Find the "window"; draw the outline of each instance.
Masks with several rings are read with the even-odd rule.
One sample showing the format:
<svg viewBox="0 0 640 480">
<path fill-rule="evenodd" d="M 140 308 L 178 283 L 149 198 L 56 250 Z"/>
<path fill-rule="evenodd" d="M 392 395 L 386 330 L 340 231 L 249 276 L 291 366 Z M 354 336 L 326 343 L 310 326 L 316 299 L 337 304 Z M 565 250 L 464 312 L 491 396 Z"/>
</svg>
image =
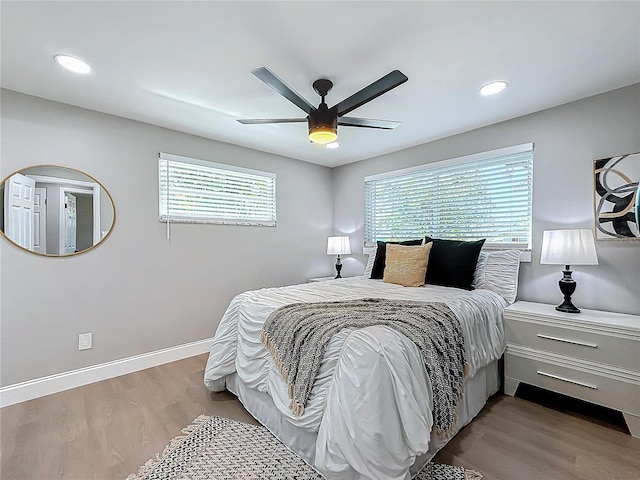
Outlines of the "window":
<svg viewBox="0 0 640 480">
<path fill-rule="evenodd" d="M 168 222 L 276 226 L 276 174 L 168 154 L 159 153 L 159 221 Z"/>
<path fill-rule="evenodd" d="M 529 249 L 531 242 L 533 148 L 533 143 L 521 145 L 367 177 L 365 179 L 365 243 L 371 245 L 377 240 L 393 240 L 419 238 L 425 235 L 440 239 L 474 240 L 485 238 L 487 247 Z"/>
</svg>

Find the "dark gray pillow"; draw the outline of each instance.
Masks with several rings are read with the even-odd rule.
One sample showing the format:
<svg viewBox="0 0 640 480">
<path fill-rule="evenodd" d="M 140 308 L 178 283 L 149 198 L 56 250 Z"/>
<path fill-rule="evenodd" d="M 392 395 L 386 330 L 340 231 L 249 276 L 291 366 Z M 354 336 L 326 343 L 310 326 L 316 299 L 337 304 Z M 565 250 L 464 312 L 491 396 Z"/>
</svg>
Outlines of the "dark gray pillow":
<svg viewBox="0 0 640 480">
<path fill-rule="evenodd" d="M 471 242 L 450 240 L 434 239 L 426 237 L 424 242 L 434 242 L 431 250 L 425 279 L 425 283 L 459 288 L 469 290 L 473 290 L 472 284 L 474 279 L 474 274 L 480 252 L 486 239 Z"/>
<path fill-rule="evenodd" d="M 376 255 L 372 269 L 370 279 L 382 279 L 384 274 L 386 255 L 386 244 L 390 243 L 393 244 L 397 244 L 411 246 L 421 245 L 423 241 L 420 238 L 415 240 L 411 240 L 396 242 L 391 242 L 377 241 L 377 246 Z"/>
</svg>

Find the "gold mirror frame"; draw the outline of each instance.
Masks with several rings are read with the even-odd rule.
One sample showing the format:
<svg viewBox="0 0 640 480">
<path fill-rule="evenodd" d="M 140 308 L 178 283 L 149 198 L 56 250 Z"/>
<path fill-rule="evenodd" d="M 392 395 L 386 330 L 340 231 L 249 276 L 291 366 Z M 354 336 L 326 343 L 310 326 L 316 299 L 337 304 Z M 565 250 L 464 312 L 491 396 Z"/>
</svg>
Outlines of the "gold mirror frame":
<svg viewBox="0 0 640 480">
<path fill-rule="evenodd" d="M 112 213 L 112 221 L 106 234 L 100 236 L 99 240 L 83 250 L 70 253 L 59 254 L 37 252 L 20 245 L 8 236 L 5 233 L 4 223 L 5 195 L 3 190 L 2 199 L 2 227 L 0 230 L 0 236 L 4 237 L 12 246 L 24 251 L 38 256 L 54 258 L 66 258 L 81 255 L 89 252 L 101 245 L 107 240 L 113 231 L 116 223 L 116 210 L 115 203 L 112 196 L 102 183 L 94 177 L 79 169 L 62 165 L 54 164 L 38 164 L 29 166 L 13 172 L 3 178 L 0 184 L 0 189 L 4 190 L 6 184 L 9 179 L 16 174 L 24 174 L 30 170 L 44 169 L 51 168 L 68 170 L 86 178 L 82 180 L 74 178 L 68 179 L 71 181 L 82 181 L 94 183 L 98 185 L 101 192 L 104 192 L 110 204 Z M 32 175 L 44 176 L 36 172 Z M 64 177 L 54 177 L 58 179 Z"/>
</svg>

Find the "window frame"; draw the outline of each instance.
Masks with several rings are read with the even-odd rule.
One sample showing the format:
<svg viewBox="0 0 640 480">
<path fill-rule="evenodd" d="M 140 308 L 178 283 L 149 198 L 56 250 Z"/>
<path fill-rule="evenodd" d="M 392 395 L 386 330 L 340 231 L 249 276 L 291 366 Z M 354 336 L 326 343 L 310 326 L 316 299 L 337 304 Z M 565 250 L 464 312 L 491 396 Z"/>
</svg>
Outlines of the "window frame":
<svg viewBox="0 0 640 480">
<path fill-rule="evenodd" d="M 277 190 L 276 185 L 277 179 L 275 173 L 252 169 L 183 156 L 161 152 L 158 156 L 158 217 L 160 222 L 167 223 L 191 223 L 225 225 L 239 225 L 277 227 Z M 171 164 L 167 164 L 166 175 L 163 171 L 162 162 L 171 162 L 205 168 L 223 176 L 228 172 L 234 174 L 241 174 L 245 180 L 250 176 L 260 177 L 264 180 L 269 179 L 272 183 L 272 191 L 271 195 L 259 197 L 272 202 L 271 219 L 250 218 L 240 215 L 233 218 L 229 217 L 174 215 L 169 214 L 170 208 L 163 212 L 163 207 L 170 203 L 171 188 L 169 182 L 164 179 L 171 176 Z M 230 174 L 227 178 L 229 185 L 233 185 L 229 178 L 235 176 Z M 163 180 L 165 180 L 166 188 L 163 189 Z M 163 205 L 163 192 L 166 200 Z M 265 212 L 269 211 L 268 207 Z"/>
<path fill-rule="evenodd" d="M 532 245 L 532 230 L 533 216 L 532 212 L 533 198 L 533 174 L 534 152 L 534 142 L 521 144 L 502 148 L 420 165 L 412 167 L 365 176 L 364 180 L 365 186 L 365 195 L 363 235 L 365 248 L 375 246 L 377 238 L 368 238 L 368 222 L 371 216 L 368 203 L 367 183 L 383 180 L 406 177 L 413 175 L 417 175 L 430 170 L 444 169 L 458 165 L 469 164 L 472 170 L 482 162 L 507 156 L 527 153 L 531 154 L 530 164 L 531 168 L 529 177 L 530 185 L 528 193 L 528 232 L 526 245 L 522 242 L 515 243 L 503 242 L 485 242 L 485 249 L 515 249 L 530 252 Z M 425 235 L 429 235 L 429 231 L 425 233 L 410 238 L 418 238 Z M 405 240 L 399 238 L 394 240 Z M 372 236 L 376 236 L 374 231 Z"/>
</svg>

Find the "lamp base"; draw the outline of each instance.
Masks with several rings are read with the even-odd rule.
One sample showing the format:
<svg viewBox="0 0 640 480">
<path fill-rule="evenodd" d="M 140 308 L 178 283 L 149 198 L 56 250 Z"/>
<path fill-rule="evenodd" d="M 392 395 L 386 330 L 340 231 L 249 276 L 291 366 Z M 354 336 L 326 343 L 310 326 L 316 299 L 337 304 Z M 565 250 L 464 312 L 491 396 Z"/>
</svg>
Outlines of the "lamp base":
<svg viewBox="0 0 640 480">
<path fill-rule="evenodd" d="M 339 254 L 337 257 L 337 261 L 335 265 L 336 270 L 337 274 L 335 278 L 335 279 L 340 278 L 342 278 L 340 273 L 342 268 L 341 260 Z"/>
<path fill-rule="evenodd" d="M 576 288 L 576 283 L 571 276 L 572 272 L 569 265 L 566 265 L 566 267 L 563 271 L 563 277 L 559 282 L 559 286 L 562 293 L 564 297 L 563 303 L 555 308 L 558 311 L 569 313 L 580 313 L 580 310 L 572 304 L 571 300 L 571 296 L 574 292 Z"/>
<path fill-rule="evenodd" d="M 556 310 L 561 312 L 570 313 L 580 313 L 580 310 L 571 303 L 571 301 L 567 301 L 565 300 L 562 304 L 555 307 Z"/>
</svg>

